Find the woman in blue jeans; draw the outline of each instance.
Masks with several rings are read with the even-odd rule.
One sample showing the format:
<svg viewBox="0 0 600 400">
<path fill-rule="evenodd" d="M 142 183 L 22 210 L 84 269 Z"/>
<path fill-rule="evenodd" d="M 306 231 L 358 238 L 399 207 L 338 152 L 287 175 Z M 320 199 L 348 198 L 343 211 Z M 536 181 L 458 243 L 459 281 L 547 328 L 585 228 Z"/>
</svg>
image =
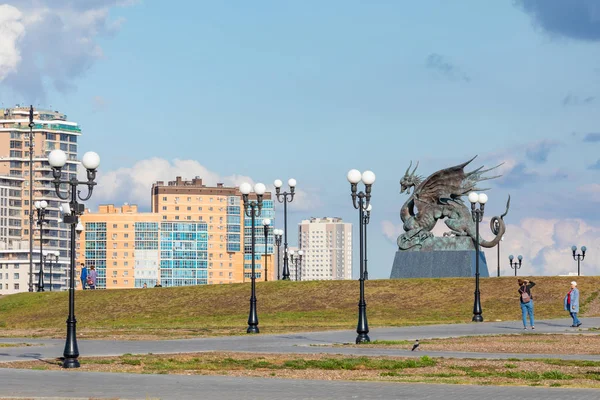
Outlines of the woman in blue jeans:
<svg viewBox="0 0 600 400">
<path fill-rule="evenodd" d="M 527 328 L 527 315 L 529 315 L 530 323 L 532 331 L 535 329 L 534 322 L 534 309 L 533 298 L 531 292 L 531 288 L 535 286 L 535 284 L 533 281 L 518 279 L 519 288 L 518 290 L 520 298 L 520 302 L 522 313 L 522 318 L 525 331 Z"/>
<path fill-rule="evenodd" d="M 569 312 L 572 318 L 573 322 L 572 327 L 578 327 L 582 325 L 580 321 L 577 316 L 577 314 L 579 311 L 579 291 L 577 288 L 577 282 L 573 281 L 571 283 L 571 290 L 567 294 L 564 299 L 564 304 L 565 310 Z"/>
</svg>

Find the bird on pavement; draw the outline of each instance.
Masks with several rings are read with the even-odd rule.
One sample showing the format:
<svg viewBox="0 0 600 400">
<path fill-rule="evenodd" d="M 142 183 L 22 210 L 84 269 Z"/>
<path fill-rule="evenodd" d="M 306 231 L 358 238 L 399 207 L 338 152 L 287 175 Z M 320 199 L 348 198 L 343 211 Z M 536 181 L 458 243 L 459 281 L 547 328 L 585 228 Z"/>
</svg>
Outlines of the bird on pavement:
<svg viewBox="0 0 600 400">
<path fill-rule="evenodd" d="M 418 351 L 419 344 L 419 340 L 417 339 L 414 344 L 411 351 Z"/>
</svg>

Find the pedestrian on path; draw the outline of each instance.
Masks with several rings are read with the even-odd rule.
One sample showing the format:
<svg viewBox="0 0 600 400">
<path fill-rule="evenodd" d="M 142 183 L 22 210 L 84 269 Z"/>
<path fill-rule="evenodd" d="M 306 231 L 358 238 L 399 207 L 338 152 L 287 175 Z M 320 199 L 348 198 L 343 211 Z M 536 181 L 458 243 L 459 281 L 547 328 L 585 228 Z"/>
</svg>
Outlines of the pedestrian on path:
<svg viewBox="0 0 600 400">
<path fill-rule="evenodd" d="M 93 264 L 90 268 L 90 270 L 88 273 L 88 277 L 87 282 L 89 286 L 90 289 L 92 290 L 96 289 L 97 276 L 97 272 L 94 265 Z"/>
<path fill-rule="evenodd" d="M 533 297 L 531 293 L 531 288 L 535 286 L 535 283 L 532 281 L 522 279 L 518 279 L 518 283 L 519 287 L 518 291 L 520 298 L 520 303 L 522 314 L 522 319 L 525 331 L 527 328 L 527 314 L 529 317 L 531 328 L 533 331 L 535 329 L 534 322 L 534 308 Z"/>
<path fill-rule="evenodd" d="M 80 278 L 82 285 L 82 289 L 85 290 L 87 289 L 86 284 L 87 284 L 87 280 L 88 272 L 86 267 L 84 263 L 81 263 L 81 273 Z"/>
<path fill-rule="evenodd" d="M 571 290 L 567 294 L 564 299 L 564 304 L 565 310 L 569 312 L 572 318 L 573 322 L 572 327 L 578 327 L 582 325 L 576 314 L 579 312 L 579 291 L 577 288 L 577 282 L 572 280 L 571 285 Z"/>
</svg>

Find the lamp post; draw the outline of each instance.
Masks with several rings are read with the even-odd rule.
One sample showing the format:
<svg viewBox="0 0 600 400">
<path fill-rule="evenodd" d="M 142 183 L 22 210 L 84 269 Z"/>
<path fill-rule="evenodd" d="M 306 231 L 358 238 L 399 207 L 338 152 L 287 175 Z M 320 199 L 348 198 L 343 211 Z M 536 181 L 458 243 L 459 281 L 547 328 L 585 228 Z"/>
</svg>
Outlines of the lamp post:
<svg viewBox="0 0 600 400">
<path fill-rule="evenodd" d="M 54 178 L 53 182 L 57 196 L 64 201 L 70 199 L 68 205 L 68 209 L 63 218 L 65 224 L 70 224 L 70 241 L 69 296 L 69 315 L 67 321 L 67 333 L 66 342 L 63 355 L 64 355 L 63 368 L 78 368 L 80 365 L 78 360 L 79 352 L 76 337 L 76 320 L 74 312 L 75 304 L 75 288 L 76 230 L 79 221 L 79 217 L 84 211 L 84 204 L 77 201 L 87 201 L 92 195 L 93 189 L 96 184 L 96 171 L 100 163 L 100 158 L 96 152 L 89 152 L 85 153 L 82 159 L 82 163 L 87 171 L 87 181 L 80 181 L 74 176 L 69 180 L 61 180 L 61 169 L 66 164 L 67 158 L 66 153 L 61 150 L 55 149 L 48 156 L 48 161 L 52 169 Z M 87 196 L 81 198 L 81 192 L 76 189 L 80 185 L 86 185 L 88 190 Z M 69 188 L 66 194 L 61 193 L 60 188 L 62 184 L 66 184 Z"/>
<path fill-rule="evenodd" d="M 359 277 L 360 287 L 360 297 L 358 307 L 358 319 L 356 344 L 370 342 L 366 308 L 366 303 L 364 293 L 365 270 L 364 257 L 365 244 L 364 237 L 364 213 L 369 208 L 371 195 L 371 188 L 376 179 L 375 174 L 371 171 L 366 171 L 362 173 L 354 169 L 348 172 L 347 178 L 351 185 L 351 195 L 354 208 L 359 210 L 359 225 L 360 273 Z M 365 187 L 365 191 L 357 192 L 357 186 L 361 179 Z"/>
<path fill-rule="evenodd" d="M 491 229 L 493 234 L 497 236 L 500 231 L 500 223 L 498 219 L 493 219 L 492 223 L 491 224 Z M 497 277 L 500 277 L 500 240 L 497 245 Z M 505 236 L 502 236 L 501 241 L 503 241 L 504 237 Z"/>
<path fill-rule="evenodd" d="M 52 291 L 52 268 L 53 262 L 58 263 L 59 256 L 59 252 L 57 251 L 48 251 L 44 256 L 44 264 L 47 260 L 48 261 L 49 269 L 49 279 L 50 291 Z"/>
<path fill-rule="evenodd" d="M 280 259 L 281 261 L 280 254 L 280 248 L 282 240 L 283 231 L 279 229 L 275 229 L 274 232 L 275 244 L 277 247 L 277 280 L 280 280 L 280 269 L 281 271 L 280 264 Z"/>
<path fill-rule="evenodd" d="M 580 262 L 584 260 L 587 249 L 586 246 L 582 246 L 581 249 L 581 253 L 577 253 L 577 246 L 572 246 L 571 250 L 572 250 L 573 255 L 573 259 L 577 261 L 578 267 L 578 276 L 580 276 Z"/>
<path fill-rule="evenodd" d="M 265 281 L 268 281 L 268 277 L 267 260 L 268 257 L 267 246 L 269 226 L 271 224 L 271 220 L 269 219 L 264 219 L 263 222 L 264 236 L 265 242 L 264 240 L 265 246 L 264 251 L 265 261 L 264 265 L 265 265 L 264 271 L 265 277 Z"/>
<path fill-rule="evenodd" d="M 290 254 L 290 259 L 294 265 L 295 267 L 295 280 L 297 281 L 301 281 L 301 263 L 303 255 L 303 250 L 298 250 L 296 254 L 293 250 Z M 299 268 L 299 264 L 300 266 L 300 271 Z M 294 256 L 297 255 L 297 257 Z"/>
<path fill-rule="evenodd" d="M 372 204 L 370 204 L 366 207 L 365 212 L 363 217 L 364 237 L 364 279 L 368 281 L 367 255 L 367 225 L 369 224 L 370 220 L 370 215 L 372 208 Z"/>
<path fill-rule="evenodd" d="M 479 237 L 479 225 L 482 220 L 484 213 L 484 207 L 489 197 L 484 193 L 478 194 L 474 192 L 471 192 L 468 197 L 471 204 L 471 209 L 473 221 L 475 222 L 476 228 L 476 240 L 475 244 L 476 256 L 476 271 L 475 278 L 476 276 L 475 295 L 472 322 L 483 322 L 481 303 L 480 298 L 479 279 L 480 275 L 479 268 L 479 258 L 480 254 Z M 479 208 L 477 208 L 477 204 L 479 204 Z"/>
<path fill-rule="evenodd" d="M 34 205 L 36 209 L 37 217 L 37 223 L 40 228 L 40 261 L 38 281 L 38 292 L 44 292 L 44 280 L 43 263 L 44 259 L 43 252 L 43 224 L 47 222 L 45 218 L 46 214 L 46 210 L 48 203 L 44 200 L 40 201 L 35 201 Z"/>
<path fill-rule="evenodd" d="M 295 187 L 297 183 L 295 179 L 292 178 L 288 180 L 288 185 L 290 189 L 290 193 L 286 192 L 281 193 L 281 189 L 283 182 L 279 179 L 275 180 L 274 184 L 276 191 L 276 197 L 279 202 L 284 204 L 284 257 L 283 280 L 290 280 L 289 272 L 288 259 L 288 252 L 287 229 L 287 203 L 293 201 L 295 193 Z"/>
<path fill-rule="evenodd" d="M 33 293 L 33 228 L 34 224 L 33 207 L 33 153 L 34 149 L 33 136 L 33 129 L 34 125 L 33 120 L 33 107 L 31 104 L 29 112 L 29 129 L 30 127 L 29 136 L 29 235 L 29 286 L 28 291 Z"/>
<path fill-rule="evenodd" d="M 246 216 L 251 217 L 251 247 L 252 261 L 251 284 L 250 313 L 249 312 L 247 333 L 259 333 L 257 312 L 256 305 L 255 274 L 255 218 L 260 216 L 263 202 L 263 196 L 266 190 L 265 184 L 260 183 L 254 184 L 254 192 L 256 193 L 257 201 L 249 201 L 249 195 L 252 190 L 252 186 L 248 183 L 242 183 L 239 189 L 243 196 L 244 209 Z"/>
<path fill-rule="evenodd" d="M 511 269 L 514 269 L 515 273 L 515 278 L 517 275 L 517 270 L 521 268 L 522 264 L 522 259 L 523 259 L 522 255 L 519 255 L 517 258 L 518 261 L 514 261 L 513 263 L 514 257 L 513 255 L 509 255 L 509 261 Z"/>
</svg>

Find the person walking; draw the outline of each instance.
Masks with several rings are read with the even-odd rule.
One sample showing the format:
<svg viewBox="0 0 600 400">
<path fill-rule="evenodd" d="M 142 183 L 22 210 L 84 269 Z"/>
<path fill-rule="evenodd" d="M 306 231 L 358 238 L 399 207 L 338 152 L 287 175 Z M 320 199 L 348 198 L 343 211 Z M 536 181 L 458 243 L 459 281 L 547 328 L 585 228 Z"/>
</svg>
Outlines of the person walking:
<svg viewBox="0 0 600 400">
<path fill-rule="evenodd" d="M 81 263 L 81 272 L 80 277 L 83 291 L 87 289 L 87 282 L 88 272 L 86 267 L 84 263 Z"/>
<path fill-rule="evenodd" d="M 532 281 L 522 279 L 518 279 L 518 283 L 519 287 L 518 291 L 520 298 L 520 303 L 522 314 L 522 319 L 524 327 L 523 329 L 527 330 L 527 315 L 529 315 L 530 324 L 532 330 L 535 330 L 534 321 L 534 308 L 533 297 L 531 293 L 531 288 L 535 286 L 535 283 Z"/>
<path fill-rule="evenodd" d="M 97 272 L 94 265 L 91 265 L 89 273 L 88 271 L 87 282 L 88 284 L 90 289 L 93 290 L 96 288 L 97 276 Z"/>
<path fill-rule="evenodd" d="M 564 299 L 564 304 L 565 310 L 569 312 L 572 318 L 573 322 L 572 327 L 578 327 L 582 325 L 576 314 L 579 312 L 579 291 L 577 288 L 577 282 L 572 280 L 571 285 L 571 290 L 567 294 Z"/>
</svg>

